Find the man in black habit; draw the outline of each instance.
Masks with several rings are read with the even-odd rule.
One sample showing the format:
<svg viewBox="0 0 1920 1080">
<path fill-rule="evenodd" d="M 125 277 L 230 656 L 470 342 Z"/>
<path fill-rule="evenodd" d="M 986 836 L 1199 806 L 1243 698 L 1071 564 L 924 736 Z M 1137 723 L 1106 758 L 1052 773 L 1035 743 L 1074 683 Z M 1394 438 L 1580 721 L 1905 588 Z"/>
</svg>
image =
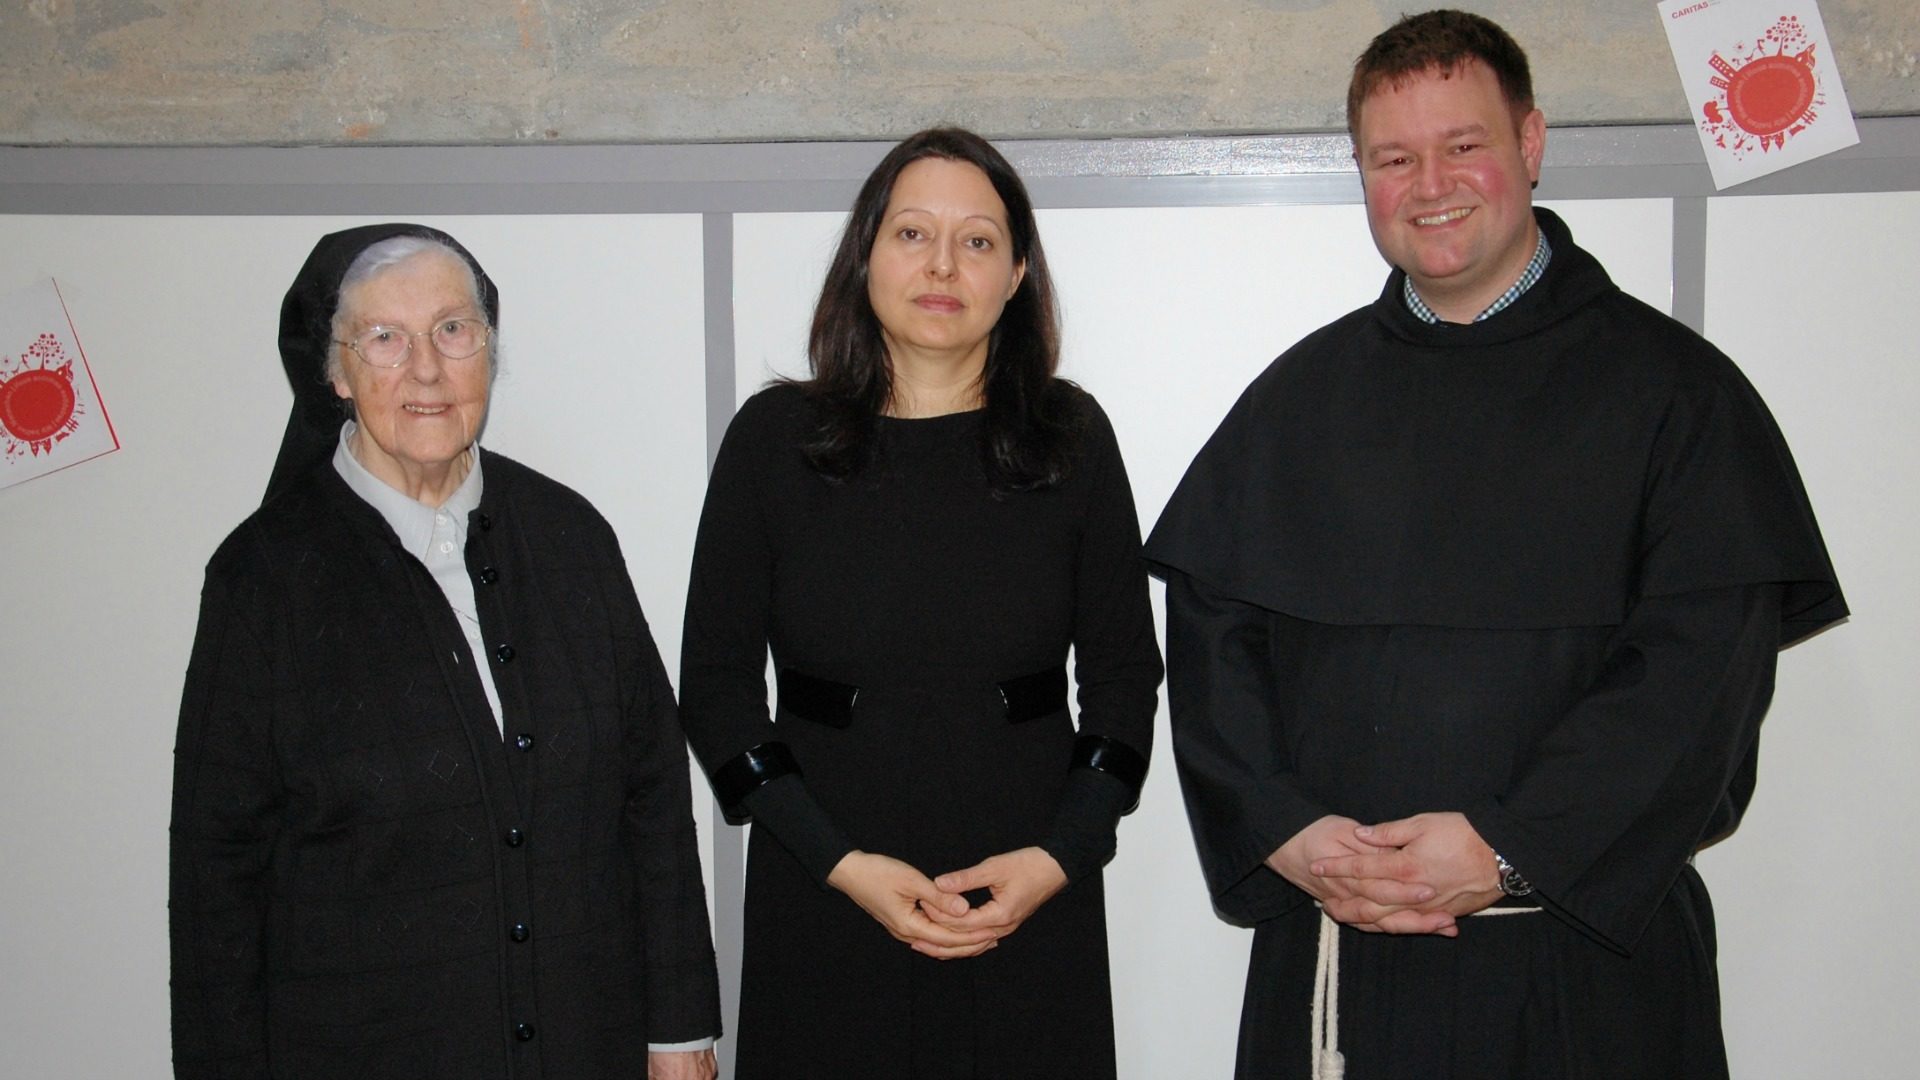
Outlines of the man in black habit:
<svg viewBox="0 0 1920 1080">
<path fill-rule="evenodd" d="M 1356 64 L 1347 107 L 1374 242 L 1394 268 L 1378 301 L 1318 330 L 1279 358 L 1250 386 L 1188 470 L 1145 549 L 1168 586 L 1168 665 L 1175 752 L 1203 867 L 1219 910 L 1256 928 L 1240 1031 L 1237 1076 L 1399 1080 L 1456 1077 L 1724 1077 L 1710 901 L 1690 856 L 1733 830 L 1753 790 L 1758 736 L 1780 648 L 1847 614 L 1792 457 L 1763 403 L 1729 359 L 1683 326 L 1622 293 L 1553 213 L 1530 206 L 1546 135 L 1522 51 L 1503 30 L 1479 16 L 1438 10 L 1404 19 L 1374 40 Z"/>
</svg>

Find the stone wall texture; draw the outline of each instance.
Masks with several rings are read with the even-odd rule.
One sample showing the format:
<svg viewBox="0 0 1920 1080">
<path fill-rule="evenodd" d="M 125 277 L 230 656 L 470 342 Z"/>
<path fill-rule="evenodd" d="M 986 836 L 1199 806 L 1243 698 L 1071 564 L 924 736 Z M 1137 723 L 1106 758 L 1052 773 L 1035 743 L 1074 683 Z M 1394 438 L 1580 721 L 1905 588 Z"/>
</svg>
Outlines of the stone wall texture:
<svg viewBox="0 0 1920 1080">
<path fill-rule="evenodd" d="M 1401 0 L 918 0 L 0 0 L 0 145 L 217 145 L 472 144 L 888 139 L 936 122 L 960 123 L 997 137 L 1090 137 L 1311 131 L 1342 128 L 1346 71 L 1367 40 L 1411 5 Z M 1676 122 L 1688 112 L 1653 0 L 1492 0 L 1461 5 L 1494 17 L 1530 51 L 1541 107 L 1553 124 Z M 1849 98 L 1860 115 L 1920 114 L 1920 1 L 1825 0 L 1823 12 Z"/>
</svg>

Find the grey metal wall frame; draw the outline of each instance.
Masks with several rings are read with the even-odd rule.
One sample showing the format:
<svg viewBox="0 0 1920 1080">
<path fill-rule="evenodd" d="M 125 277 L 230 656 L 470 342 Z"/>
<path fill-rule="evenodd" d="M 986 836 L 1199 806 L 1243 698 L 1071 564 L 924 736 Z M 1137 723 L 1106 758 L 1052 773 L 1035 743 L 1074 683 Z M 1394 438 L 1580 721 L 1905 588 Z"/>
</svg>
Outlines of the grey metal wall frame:
<svg viewBox="0 0 1920 1080">
<path fill-rule="evenodd" d="M 781 143 L 547 147 L 102 148 L 0 147 L 0 213 L 247 215 L 382 214 L 724 213 L 844 209 L 886 143 Z M 1360 197 L 1344 134 L 1199 138 L 1005 141 L 1001 146 L 1026 178 L 1038 205 L 1045 207 L 1202 206 L 1354 202 Z M 1540 193 L 1545 199 L 1714 196 L 1695 134 L 1685 126 L 1552 128 Z M 1903 190 L 1920 188 L 1920 116 L 1860 120 L 1860 145 L 1741 186 L 1726 196 Z"/>
<path fill-rule="evenodd" d="M 545 147 L 119 148 L 0 147 L 0 214 L 325 215 L 700 213 L 702 217 L 708 463 L 734 410 L 733 214 L 758 212 L 843 211 L 889 144 L 848 142 Z M 1920 116 L 1860 120 L 1860 145 L 1716 194 L 1695 135 L 1687 126 L 1552 128 L 1537 197 L 1550 200 L 1672 198 L 1673 314 L 1699 331 L 1705 328 L 1707 213 L 1712 198 L 1920 190 Z M 1362 197 L 1345 134 L 1197 138 L 1006 141 L 999 144 L 1023 175 L 1039 208 L 1232 206 L 1355 203 Z M 728 1030 L 737 1018 L 744 846 L 740 831 L 727 827 L 716 809 L 714 819 L 715 931 Z"/>
</svg>

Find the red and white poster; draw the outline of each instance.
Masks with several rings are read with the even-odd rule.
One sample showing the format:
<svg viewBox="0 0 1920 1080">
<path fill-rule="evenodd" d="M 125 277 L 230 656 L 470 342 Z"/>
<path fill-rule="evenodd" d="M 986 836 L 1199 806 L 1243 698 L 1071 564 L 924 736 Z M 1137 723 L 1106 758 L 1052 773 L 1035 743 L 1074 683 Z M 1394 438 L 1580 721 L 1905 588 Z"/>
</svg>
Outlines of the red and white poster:
<svg viewBox="0 0 1920 1080">
<path fill-rule="evenodd" d="M 0 489 L 115 451 L 120 446 L 55 281 L 49 281 L 0 297 Z"/>
<path fill-rule="evenodd" d="M 1717 190 L 1723 189 L 1858 143 L 1859 138 L 1816 0 L 1665 0 L 1657 5 Z"/>
</svg>

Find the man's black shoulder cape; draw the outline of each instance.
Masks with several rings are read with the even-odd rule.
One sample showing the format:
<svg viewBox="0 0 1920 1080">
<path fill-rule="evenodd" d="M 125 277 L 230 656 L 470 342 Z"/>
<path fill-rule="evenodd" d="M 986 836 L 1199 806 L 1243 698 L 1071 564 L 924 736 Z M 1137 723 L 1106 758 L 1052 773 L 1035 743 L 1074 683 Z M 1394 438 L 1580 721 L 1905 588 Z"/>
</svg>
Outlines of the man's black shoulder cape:
<svg viewBox="0 0 1920 1080">
<path fill-rule="evenodd" d="M 1315 332 L 1276 360 L 1253 382 L 1188 469 L 1144 550 L 1160 573 L 1181 572 L 1232 598 L 1316 622 L 1524 629 L 1618 624 L 1636 598 L 1755 583 L 1785 583 L 1782 641 L 1793 641 L 1847 614 L 1807 497 L 1783 437 L 1757 393 L 1729 359 L 1686 327 L 1621 292 L 1554 214 L 1535 209 L 1554 251 L 1543 279 L 1497 317 L 1470 325 L 1426 325 L 1407 312 L 1397 269 L 1376 301 Z"/>
</svg>

